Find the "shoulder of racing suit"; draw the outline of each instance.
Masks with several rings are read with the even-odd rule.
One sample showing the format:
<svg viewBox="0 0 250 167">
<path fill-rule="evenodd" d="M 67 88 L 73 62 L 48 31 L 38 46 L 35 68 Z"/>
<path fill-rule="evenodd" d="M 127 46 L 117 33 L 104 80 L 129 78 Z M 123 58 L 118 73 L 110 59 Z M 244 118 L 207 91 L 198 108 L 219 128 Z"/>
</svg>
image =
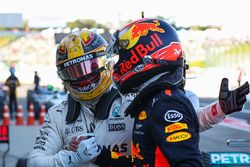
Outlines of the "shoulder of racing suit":
<svg viewBox="0 0 250 167">
<path fill-rule="evenodd" d="M 157 108 L 161 108 L 161 106 L 164 106 L 161 104 L 165 104 L 165 107 L 162 108 L 164 110 L 167 108 L 170 108 L 183 109 L 183 111 L 190 111 L 194 112 L 191 114 L 195 113 L 195 110 L 191 102 L 188 98 L 183 90 L 175 86 L 174 86 L 169 89 L 168 88 L 164 90 L 159 91 L 151 96 L 152 97 L 145 100 L 148 100 L 142 103 L 148 106 L 149 104 L 151 109 L 152 107 L 153 109 L 153 110 Z M 145 107 L 144 105 L 143 107 Z"/>
<path fill-rule="evenodd" d="M 58 114 L 62 115 L 66 115 L 68 106 L 68 102 L 67 100 L 63 100 L 61 103 L 54 105 L 48 109 L 48 114 L 52 116 L 53 117 L 58 117 Z"/>
<path fill-rule="evenodd" d="M 119 98 L 120 96 L 116 88 L 110 88 L 112 89 L 108 92 L 102 95 L 97 104 L 96 105 L 94 110 L 92 110 L 95 116 L 98 120 L 104 120 L 108 117 L 110 110 L 111 106 L 115 99 Z M 69 94 L 68 96 L 68 100 L 69 104 L 68 107 L 68 111 L 72 111 L 70 112 L 68 112 L 66 118 L 66 122 L 69 123 L 75 122 L 77 118 L 79 115 L 81 108 L 81 104 L 70 96 Z"/>
</svg>

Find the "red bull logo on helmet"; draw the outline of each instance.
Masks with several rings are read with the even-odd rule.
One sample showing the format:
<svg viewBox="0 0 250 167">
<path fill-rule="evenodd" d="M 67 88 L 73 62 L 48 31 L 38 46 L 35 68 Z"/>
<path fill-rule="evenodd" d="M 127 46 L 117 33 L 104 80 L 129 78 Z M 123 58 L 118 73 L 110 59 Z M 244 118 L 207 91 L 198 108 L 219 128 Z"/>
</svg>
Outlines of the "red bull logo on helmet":
<svg viewBox="0 0 250 167">
<path fill-rule="evenodd" d="M 145 22 L 137 23 L 131 26 L 130 28 L 122 30 L 120 33 L 121 34 L 119 38 L 119 42 L 121 46 L 125 49 L 129 49 L 131 48 L 137 43 L 141 36 L 146 36 L 148 33 L 150 31 L 164 33 L 165 31 L 164 29 L 159 27 L 160 25 L 159 20 L 153 20 L 153 22 L 149 23 L 150 22 Z"/>
<path fill-rule="evenodd" d="M 125 60 L 119 64 L 119 65 L 113 73 L 113 80 L 116 82 L 121 81 L 119 82 L 123 82 L 125 81 L 139 71 L 134 70 L 130 70 L 136 65 L 139 66 L 139 63 L 142 59 L 144 57 L 148 54 L 150 50 L 147 48 L 152 48 L 156 49 L 160 46 L 163 45 L 161 40 L 159 37 L 156 42 L 150 41 L 151 45 L 145 44 L 147 45 L 140 44 L 135 47 L 135 48 L 130 50 L 130 52 L 131 56 L 127 56 L 130 58 L 126 60 Z M 171 61 L 172 60 L 176 60 L 182 56 L 182 48 L 180 43 L 178 42 L 173 42 L 168 45 L 156 51 L 152 54 L 151 55 L 152 58 L 158 59 L 162 59 Z M 140 72 L 146 71 L 156 65 L 152 64 L 144 64 L 144 65 L 140 70 Z M 151 34 L 151 39 L 154 35 L 159 36 L 157 34 L 153 34 L 152 36 Z"/>
<path fill-rule="evenodd" d="M 153 23 L 139 23 L 133 26 L 132 31 L 132 39 L 138 38 L 138 37 L 142 36 L 146 36 L 148 34 L 149 30 L 151 31 L 163 33 L 165 32 L 164 29 L 158 27 L 160 24 L 158 20 L 153 20 Z"/>
<path fill-rule="evenodd" d="M 156 48 L 161 46 L 163 44 L 157 34 L 153 34 L 155 35 L 151 35 L 152 41 L 151 40 L 150 45 L 148 44 L 145 45 L 141 44 L 137 45 L 135 48 L 130 50 L 131 55 L 129 59 L 121 63 L 119 69 L 119 73 L 123 75 L 124 74 L 131 70 L 135 64 L 136 64 L 151 51 L 154 50 L 156 50 Z M 170 60 L 175 60 L 180 57 L 181 57 L 182 53 L 182 51 L 180 43 L 176 42 L 174 42 L 172 43 L 166 47 L 162 48 L 156 52 L 155 52 L 150 56 L 153 58 L 160 59 L 166 57 L 166 53 L 167 54 L 167 58 L 164 58 Z M 154 42 L 153 37 L 157 37 L 155 41 Z"/>
<path fill-rule="evenodd" d="M 163 43 L 159 37 L 155 32 L 154 34 L 150 36 L 150 37 L 152 41 L 148 44 L 144 45 L 145 44 L 138 44 L 135 48 L 130 50 L 131 55 L 129 60 L 125 61 L 124 62 L 120 64 L 120 74 L 123 74 L 131 70 L 133 66 L 134 65 L 138 63 L 144 56 L 148 55 L 148 53 L 153 51 L 155 50 L 162 45 L 163 45 Z"/>
</svg>

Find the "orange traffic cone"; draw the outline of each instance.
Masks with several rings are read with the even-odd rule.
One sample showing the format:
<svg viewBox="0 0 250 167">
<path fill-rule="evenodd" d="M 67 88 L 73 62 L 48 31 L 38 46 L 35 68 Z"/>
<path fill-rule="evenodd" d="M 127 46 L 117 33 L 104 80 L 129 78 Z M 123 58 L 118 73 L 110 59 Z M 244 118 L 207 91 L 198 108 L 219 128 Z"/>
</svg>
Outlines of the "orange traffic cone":
<svg viewBox="0 0 250 167">
<path fill-rule="evenodd" d="M 39 117 L 39 125 L 42 125 L 44 122 L 44 118 L 46 114 L 46 108 L 44 104 L 42 104 L 41 107 Z"/>
<path fill-rule="evenodd" d="M 3 125 L 10 125 L 10 116 L 9 109 L 7 104 L 5 104 L 3 108 Z"/>
<path fill-rule="evenodd" d="M 35 121 L 34 114 L 35 116 L 34 111 L 34 106 L 32 102 L 29 106 L 28 115 L 27 125 L 34 125 L 35 123 Z"/>
<path fill-rule="evenodd" d="M 16 117 L 16 125 L 23 125 L 24 124 L 23 115 L 23 110 L 21 105 L 18 105 L 18 107 Z"/>
</svg>

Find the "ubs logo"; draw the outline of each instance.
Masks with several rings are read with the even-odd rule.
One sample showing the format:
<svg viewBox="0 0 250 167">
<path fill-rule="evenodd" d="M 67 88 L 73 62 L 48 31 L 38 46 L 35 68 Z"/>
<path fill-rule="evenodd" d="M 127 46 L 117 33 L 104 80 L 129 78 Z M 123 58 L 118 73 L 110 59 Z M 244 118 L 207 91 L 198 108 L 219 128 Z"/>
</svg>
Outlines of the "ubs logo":
<svg viewBox="0 0 250 167">
<path fill-rule="evenodd" d="M 76 126 L 69 128 L 65 128 L 65 134 L 68 135 L 71 133 L 76 133 L 84 130 L 83 126 Z"/>
</svg>

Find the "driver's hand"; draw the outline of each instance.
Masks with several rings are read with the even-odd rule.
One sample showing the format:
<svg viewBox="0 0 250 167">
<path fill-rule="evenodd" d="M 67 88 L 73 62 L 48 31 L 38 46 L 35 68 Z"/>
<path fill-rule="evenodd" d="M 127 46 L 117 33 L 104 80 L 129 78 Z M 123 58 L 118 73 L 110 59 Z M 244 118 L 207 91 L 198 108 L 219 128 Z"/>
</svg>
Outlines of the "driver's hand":
<svg viewBox="0 0 250 167">
<path fill-rule="evenodd" d="M 78 144 L 81 142 L 77 140 L 77 136 L 76 136 L 72 138 L 69 145 L 69 150 L 72 151 L 76 152 L 77 148 L 78 148 Z"/>
<path fill-rule="evenodd" d="M 241 111 L 245 102 L 247 101 L 246 96 L 249 92 L 249 84 L 250 83 L 246 82 L 241 86 L 234 90 L 230 91 L 229 92 L 228 85 L 228 80 L 227 78 L 223 78 L 221 84 L 219 95 L 219 103 L 222 110 L 226 115 L 230 114 L 234 112 Z"/>
<path fill-rule="evenodd" d="M 75 166 L 79 166 L 83 164 L 89 163 L 89 162 L 94 160 L 101 152 L 101 148 L 96 142 L 96 140 L 94 136 L 92 135 L 86 134 L 75 138 L 72 138 L 80 142 L 77 145 L 78 149 L 77 147 L 76 152 L 65 150 L 59 151 L 58 155 L 59 157 L 60 163 L 61 161 L 62 166 L 67 166 L 71 167 Z"/>
<path fill-rule="evenodd" d="M 69 149 L 67 150 L 72 151 L 76 152 L 78 148 L 78 146 L 81 141 L 86 139 L 93 135 L 94 134 L 88 133 L 86 134 L 85 134 L 82 136 L 76 136 L 72 137 L 72 138 L 69 144 Z"/>
</svg>

